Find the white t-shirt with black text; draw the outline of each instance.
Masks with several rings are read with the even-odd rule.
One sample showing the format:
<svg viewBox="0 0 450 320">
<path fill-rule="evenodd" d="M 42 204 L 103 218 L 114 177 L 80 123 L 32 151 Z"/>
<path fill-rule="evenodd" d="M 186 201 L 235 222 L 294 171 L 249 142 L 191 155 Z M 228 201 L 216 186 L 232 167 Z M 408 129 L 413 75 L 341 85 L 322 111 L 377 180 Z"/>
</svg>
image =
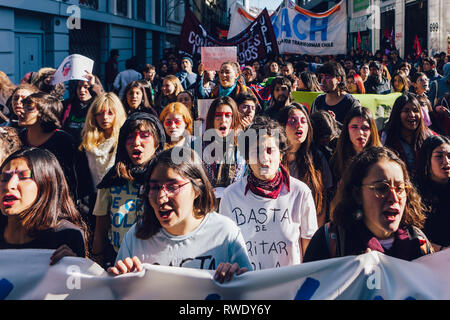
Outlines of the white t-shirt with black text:
<svg viewBox="0 0 450 320">
<path fill-rule="evenodd" d="M 240 227 L 245 240 L 248 253 L 254 270 L 263 269 L 300 264 L 303 259 L 299 242 L 300 238 L 311 239 L 318 227 L 315 206 L 311 191 L 307 185 L 294 177 L 290 177 L 290 192 L 284 184 L 277 199 L 271 199 L 256 195 L 250 190 L 244 196 L 247 183 L 247 176 L 232 184 L 225 189 L 220 204 L 219 213 L 231 218 Z"/>
<path fill-rule="evenodd" d="M 123 239 L 116 261 L 129 257 L 137 256 L 141 262 L 166 266 L 185 267 L 198 269 L 215 270 L 221 262 L 237 263 L 241 267 L 247 267 L 250 271 L 252 268 L 245 248 L 245 244 L 240 230 L 232 220 L 213 212 L 207 214 L 199 226 L 193 231 L 186 235 L 178 236 L 169 234 L 165 229 L 161 228 L 160 231 L 148 239 L 140 239 L 136 237 L 136 224 L 132 226 Z"/>
</svg>

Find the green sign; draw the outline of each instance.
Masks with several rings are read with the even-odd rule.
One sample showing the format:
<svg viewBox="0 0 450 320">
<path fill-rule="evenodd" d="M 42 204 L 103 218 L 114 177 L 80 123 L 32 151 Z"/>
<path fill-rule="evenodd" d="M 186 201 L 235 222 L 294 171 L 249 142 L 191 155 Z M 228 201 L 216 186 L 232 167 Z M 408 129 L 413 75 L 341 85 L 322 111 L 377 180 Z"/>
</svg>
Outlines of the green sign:
<svg viewBox="0 0 450 320">
<path fill-rule="evenodd" d="M 353 3 L 353 12 L 356 12 L 367 9 L 368 8 L 370 4 L 370 0 L 354 0 Z"/>
<path fill-rule="evenodd" d="M 389 118 L 392 107 L 395 101 L 402 93 L 392 93 L 383 95 L 379 94 L 352 94 L 355 98 L 359 100 L 362 106 L 367 107 L 372 113 L 374 118 L 377 125 L 377 129 L 380 130 L 384 129 L 385 124 Z M 316 97 L 324 92 L 311 92 L 295 91 L 291 93 L 294 101 L 302 104 L 308 107 L 311 111 L 311 107 Z"/>
</svg>

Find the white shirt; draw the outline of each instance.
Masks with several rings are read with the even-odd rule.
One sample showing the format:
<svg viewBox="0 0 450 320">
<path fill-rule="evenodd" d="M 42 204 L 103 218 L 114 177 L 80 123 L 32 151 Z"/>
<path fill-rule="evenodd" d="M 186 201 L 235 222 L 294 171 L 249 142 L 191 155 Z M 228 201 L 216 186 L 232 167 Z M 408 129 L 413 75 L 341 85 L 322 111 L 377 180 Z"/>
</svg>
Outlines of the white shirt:
<svg viewBox="0 0 450 320">
<path fill-rule="evenodd" d="M 290 192 L 284 185 L 277 199 L 271 199 L 256 195 L 249 190 L 245 196 L 245 188 L 247 184 L 247 175 L 240 180 L 232 184 L 225 189 L 220 204 L 220 213 L 231 218 L 241 229 L 254 270 L 271 268 L 296 264 L 300 264 L 302 260 L 302 251 L 299 244 L 300 238 L 311 239 L 318 227 L 314 201 L 310 190 L 307 185 L 295 178 L 290 177 Z"/>
<path fill-rule="evenodd" d="M 129 257 L 138 256 L 141 262 L 168 266 L 185 267 L 201 269 L 215 270 L 221 262 L 237 263 L 241 268 L 246 267 L 251 270 L 250 262 L 245 249 L 245 244 L 240 230 L 233 221 L 214 212 L 207 213 L 201 224 L 193 231 L 186 235 L 176 236 L 169 234 L 165 229 L 161 228 L 159 232 L 148 239 L 138 239 L 135 234 L 136 232 L 136 224 L 132 226 L 125 236 L 120 248 L 116 261 Z"/>
</svg>

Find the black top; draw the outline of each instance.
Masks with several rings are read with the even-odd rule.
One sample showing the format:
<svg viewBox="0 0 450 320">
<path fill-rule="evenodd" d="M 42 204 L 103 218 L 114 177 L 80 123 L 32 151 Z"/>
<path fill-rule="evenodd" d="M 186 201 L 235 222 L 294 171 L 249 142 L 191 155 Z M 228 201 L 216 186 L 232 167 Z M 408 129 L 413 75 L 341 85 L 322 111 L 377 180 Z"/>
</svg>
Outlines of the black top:
<svg viewBox="0 0 450 320">
<path fill-rule="evenodd" d="M 435 183 L 429 183 L 428 185 L 419 187 L 420 192 L 425 203 L 431 210 L 427 213 L 427 217 L 424 228 L 425 235 L 427 235 L 431 242 L 444 246 L 450 246 L 450 235 L 449 231 L 450 221 L 450 202 L 448 198 L 450 194 L 450 183 L 442 185 Z"/>
<path fill-rule="evenodd" d="M 36 147 L 46 149 L 54 154 L 59 162 L 62 168 L 64 173 L 70 190 L 75 199 L 77 199 L 77 185 L 78 187 L 75 164 L 76 154 L 76 145 L 74 140 L 72 136 L 62 130 L 57 130 L 46 142 L 41 145 Z M 27 141 L 26 134 L 27 130 L 25 129 L 21 131 L 19 135 L 24 146 L 30 146 Z"/>
<path fill-rule="evenodd" d="M 334 105 L 328 105 L 325 100 L 326 94 L 322 94 L 316 97 L 314 101 L 311 109 L 311 113 L 319 110 L 332 111 L 336 116 L 336 120 L 342 124 L 348 111 L 354 107 L 359 106 L 360 102 L 350 94 L 347 93 L 342 100 L 338 103 Z"/>
<path fill-rule="evenodd" d="M 387 94 L 391 93 L 391 86 L 389 80 L 383 77 L 379 83 L 378 79 L 373 77 L 369 77 L 364 84 L 366 92 L 366 94 Z"/>
<path fill-rule="evenodd" d="M 6 242 L 4 238 L 4 227 L 1 228 L 0 237 L 0 249 L 56 249 L 62 245 L 66 244 L 78 257 L 85 257 L 86 253 L 84 243 L 84 238 L 81 229 L 76 226 L 69 221 L 63 220 L 59 224 L 55 229 L 50 229 L 43 231 L 33 240 L 24 244 L 11 244 Z"/>
<path fill-rule="evenodd" d="M 421 231 L 414 227 L 406 229 L 399 229 L 394 235 L 394 245 L 389 249 L 383 249 L 379 242 L 361 220 L 355 223 L 347 229 L 336 229 L 331 222 L 328 235 L 333 231 L 336 235 L 335 248 L 336 253 L 335 257 L 339 257 L 353 255 L 358 255 L 366 253 L 367 248 L 378 251 L 393 257 L 409 261 L 416 259 L 425 254 L 421 250 L 421 244 L 419 238 L 423 239 L 426 243 L 426 247 L 429 251 L 431 245 L 427 238 Z M 315 233 L 308 246 L 303 258 L 303 262 L 308 262 L 327 259 L 334 258 L 331 254 L 331 241 L 326 238 L 325 226 L 321 226 Z M 341 236 L 344 236 L 344 248 L 341 247 Z"/>
</svg>

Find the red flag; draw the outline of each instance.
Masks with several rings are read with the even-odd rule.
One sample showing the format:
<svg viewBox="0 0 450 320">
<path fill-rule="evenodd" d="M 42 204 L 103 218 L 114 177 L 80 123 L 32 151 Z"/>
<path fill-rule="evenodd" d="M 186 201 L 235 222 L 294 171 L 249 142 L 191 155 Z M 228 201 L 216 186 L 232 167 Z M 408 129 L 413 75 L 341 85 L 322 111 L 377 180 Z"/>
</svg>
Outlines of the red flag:
<svg viewBox="0 0 450 320">
<path fill-rule="evenodd" d="M 417 34 L 415 37 L 413 48 L 415 51 L 416 56 L 420 56 L 422 51 L 420 45 Z"/>
<path fill-rule="evenodd" d="M 358 50 L 361 50 L 361 40 L 360 33 L 358 30 L 357 35 L 357 40 L 358 46 Z"/>
</svg>

